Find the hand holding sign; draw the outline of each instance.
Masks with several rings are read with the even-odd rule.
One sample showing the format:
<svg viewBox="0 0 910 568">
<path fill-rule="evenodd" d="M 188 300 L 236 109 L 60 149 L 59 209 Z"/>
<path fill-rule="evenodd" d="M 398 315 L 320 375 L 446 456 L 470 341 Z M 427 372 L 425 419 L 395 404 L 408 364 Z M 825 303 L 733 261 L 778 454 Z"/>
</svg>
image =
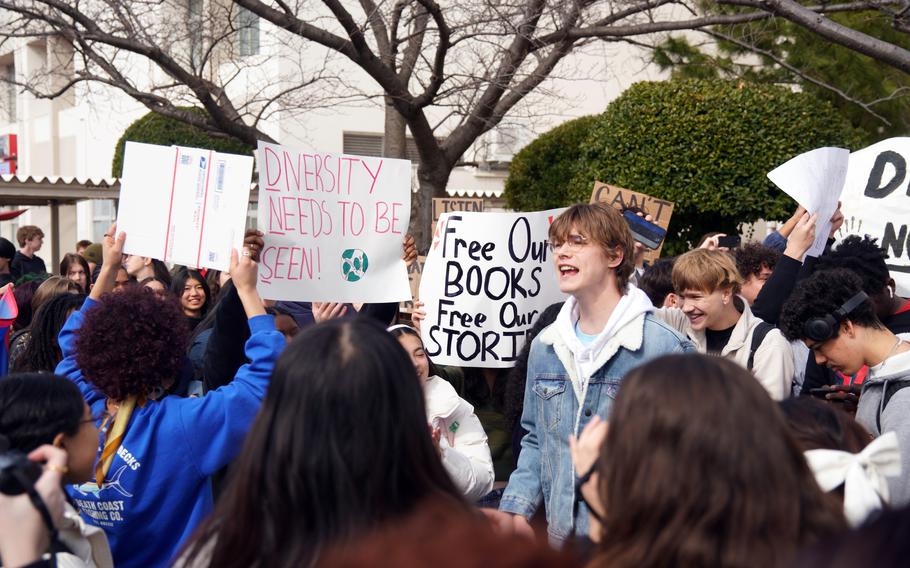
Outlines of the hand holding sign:
<svg viewBox="0 0 910 568">
<path fill-rule="evenodd" d="M 788 237 L 787 244 L 784 253 L 787 256 L 796 260 L 801 261 L 807 252 L 812 246 L 815 241 L 816 225 L 818 215 L 814 214 L 804 213 L 798 221 Z"/>
<path fill-rule="evenodd" d="M 252 260 L 256 262 L 260 262 L 260 253 L 264 247 L 263 232 L 252 229 L 246 232 L 244 236 L 243 247 L 250 251 Z"/>
<path fill-rule="evenodd" d="M 410 264 L 419 258 L 415 241 L 412 235 L 408 234 L 404 237 L 403 246 L 403 254 L 402 258 L 406 264 Z"/>
<path fill-rule="evenodd" d="M 114 269 L 118 268 L 122 265 L 123 251 L 126 237 L 126 233 L 122 231 L 117 235 L 117 223 L 113 223 L 104 235 L 102 243 L 102 266 L 108 267 Z"/>
<path fill-rule="evenodd" d="M 244 254 L 238 253 L 237 249 L 233 249 L 230 268 L 231 278 L 239 295 L 248 292 L 255 292 L 256 288 L 257 265 L 247 250 Z"/>
<path fill-rule="evenodd" d="M 343 303 L 331 302 L 313 302 L 311 306 L 314 320 L 316 323 L 320 323 L 334 319 L 343 317 L 347 312 L 347 307 Z"/>
<path fill-rule="evenodd" d="M 819 224 L 815 232 L 815 241 L 806 253 L 812 256 L 819 256 L 824 249 L 830 229 L 830 221 L 838 206 L 838 200 L 843 190 L 849 159 L 849 151 L 842 148 L 826 147 L 806 152 L 795 157 L 766 174 L 771 181 L 805 208 L 809 213 L 818 214 Z"/>
</svg>

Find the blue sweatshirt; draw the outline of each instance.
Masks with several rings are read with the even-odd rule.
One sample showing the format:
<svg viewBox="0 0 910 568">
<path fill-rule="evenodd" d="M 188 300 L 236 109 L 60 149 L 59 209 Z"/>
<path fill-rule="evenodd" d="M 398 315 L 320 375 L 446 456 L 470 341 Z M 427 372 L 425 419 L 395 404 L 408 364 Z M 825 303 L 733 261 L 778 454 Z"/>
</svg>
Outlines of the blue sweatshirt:
<svg viewBox="0 0 910 568">
<path fill-rule="evenodd" d="M 285 344 L 283 335 L 275 330 L 273 316 L 263 315 L 249 319 L 251 336 L 244 347 L 250 362 L 239 369 L 233 382 L 198 398 L 166 397 L 135 408 L 122 441 L 101 488 L 93 481 L 66 489 L 77 504 L 85 521 L 101 528 L 107 533 L 115 564 L 118 568 L 167 566 L 200 522 L 213 510 L 210 476 L 228 463 L 237 455 L 266 391 L 275 361 Z M 87 311 L 98 304 L 89 298 L 81 310 L 72 314 L 61 331 L 58 341 L 64 358 L 55 370 L 57 374 L 67 377 L 78 386 L 95 416 L 105 410 L 105 396 L 84 379 L 75 361 L 75 339 Z"/>
</svg>

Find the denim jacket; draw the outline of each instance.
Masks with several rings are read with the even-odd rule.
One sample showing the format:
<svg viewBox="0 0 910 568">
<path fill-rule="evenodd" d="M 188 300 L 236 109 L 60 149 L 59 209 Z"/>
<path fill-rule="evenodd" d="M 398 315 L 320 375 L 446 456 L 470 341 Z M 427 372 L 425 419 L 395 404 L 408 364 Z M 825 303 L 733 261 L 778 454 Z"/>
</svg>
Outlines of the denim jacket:
<svg viewBox="0 0 910 568">
<path fill-rule="evenodd" d="M 580 432 L 595 413 L 607 419 L 623 377 L 630 371 L 651 359 L 667 354 L 695 351 L 692 344 L 666 324 L 647 312 L 641 312 L 615 331 L 600 350 L 605 362 L 590 375 L 586 388 L 582 389 L 583 411 L 579 412 L 577 385 L 578 365 L 574 363 L 570 343 L 558 329 L 559 320 L 545 329 L 531 344 L 521 424 L 529 433 L 521 441 L 522 448 L 516 471 L 512 474 L 500 505 L 500 510 L 530 518 L 540 504 L 544 503 L 551 541 L 558 543 L 568 538 L 574 529 L 577 534 L 586 535 L 588 531 L 588 512 L 584 504 L 580 504 L 577 517 L 573 519 L 576 474 L 573 467 L 568 441 L 570 434 Z M 570 298 L 563 310 L 571 313 L 573 303 Z"/>
</svg>

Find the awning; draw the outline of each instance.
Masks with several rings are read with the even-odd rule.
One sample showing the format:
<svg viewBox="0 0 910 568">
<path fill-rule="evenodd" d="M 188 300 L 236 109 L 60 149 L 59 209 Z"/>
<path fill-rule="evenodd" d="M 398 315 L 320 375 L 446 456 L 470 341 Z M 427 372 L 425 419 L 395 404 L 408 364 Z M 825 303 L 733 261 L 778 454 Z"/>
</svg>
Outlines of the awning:
<svg viewBox="0 0 910 568">
<path fill-rule="evenodd" d="M 90 199 L 115 199 L 119 197 L 120 182 L 118 178 L 83 179 L 74 177 L 51 176 L 45 177 L 20 176 L 16 174 L 0 175 L 0 205 L 22 205 L 43 206 L 54 202 L 58 205 L 67 204 L 73 204 L 78 201 Z"/>
</svg>

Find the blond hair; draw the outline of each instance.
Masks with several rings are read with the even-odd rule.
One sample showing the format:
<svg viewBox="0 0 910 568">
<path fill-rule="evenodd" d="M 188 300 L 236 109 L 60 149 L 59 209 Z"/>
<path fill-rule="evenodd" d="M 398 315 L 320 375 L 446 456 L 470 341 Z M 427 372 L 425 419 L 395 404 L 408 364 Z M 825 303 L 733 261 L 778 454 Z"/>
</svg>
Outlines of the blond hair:
<svg viewBox="0 0 910 568">
<path fill-rule="evenodd" d="M 702 249 L 695 249 L 680 256 L 675 262 L 672 273 L 672 280 L 674 288 L 678 293 L 687 290 L 697 290 L 703 292 L 710 293 L 720 289 L 732 289 L 733 293 L 739 293 L 743 282 L 732 255 L 722 251 Z"/>
<path fill-rule="evenodd" d="M 601 247 L 607 257 L 612 261 L 621 255 L 623 260 L 614 268 L 620 292 L 624 292 L 634 269 L 634 242 L 627 224 L 618 210 L 611 206 L 600 203 L 591 203 L 587 204 L 577 204 L 570 207 L 553 221 L 549 229 L 549 236 L 552 241 L 565 242 L 573 228 L 592 243 Z"/>
</svg>

